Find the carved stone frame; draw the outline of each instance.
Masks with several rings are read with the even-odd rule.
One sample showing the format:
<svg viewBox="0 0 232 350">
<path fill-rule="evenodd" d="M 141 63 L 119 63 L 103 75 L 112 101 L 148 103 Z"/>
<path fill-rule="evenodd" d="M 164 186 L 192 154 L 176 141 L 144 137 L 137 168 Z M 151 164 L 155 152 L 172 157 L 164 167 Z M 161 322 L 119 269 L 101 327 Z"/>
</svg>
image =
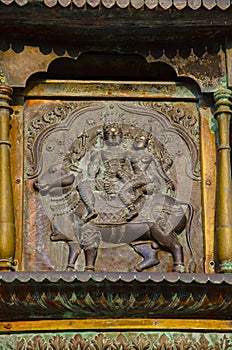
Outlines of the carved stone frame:
<svg viewBox="0 0 232 350">
<path fill-rule="evenodd" d="M 140 326 L 150 330 L 166 328 L 174 330 L 181 328 L 186 330 L 193 326 L 189 317 L 192 313 L 192 303 L 195 304 L 195 318 L 200 320 L 197 327 L 201 329 L 216 330 L 218 321 L 221 330 L 228 331 L 230 327 L 229 317 L 232 303 L 228 299 L 232 282 L 230 276 L 214 275 L 215 271 L 214 258 L 215 250 L 214 231 L 215 221 L 214 216 L 215 204 L 214 200 L 216 189 L 216 153 L 214 147 L 215 136 L 212 130 L 212 114 L 210 106 L 202 104 L 199 109 L 200 117 L 201 144 L 202 200 L 204 218 L 203 224 L 205 233 L 205 274 L 201 275 L 188 274 L 183 276 L 176 274 L 151 276 L 145 273 L 121 275 L 117 274 L 81 273 L 27 273 L 19 272 L 2 274 L 2 302 L 7 308 L 10 303 L 15 316 L 9 316 L 9 322 L 2 323 L 2 330 L 23 331 L 29 329 L 36 331 L 39 322 L 31 323 L 34 317 L 43 319 L 40 324 L 40 330 L 50 327 L 61 330 L 78 328 L 79 329 L 127 329 L 129 325 L 133 330 L 138 320 Z M 126 289 L 128 293 L 123 302 L 128 304 L 131 309 L 130 293 L 136 287 L 138 292 L 137 297 L 147 296 L 141 290 L 149 290 L 154 297 L 153 292 L 159 288 L 158 295 L 159 314 L 157 319 L 157 312 L 155 308 L 150 312 L 144 312 L 144 305 L 142 302 L 138 308 L 139 314 L 143 315 L 143 319 L 138 318 L 138 315 L 133 316 L 133 309 L 128 317 L 123 316 L 124 309 L 120 306 L 117 321 L 109 314 L 103 319 L 102 309 L 104 302 L 100 302 L 99 315 L 94 312 L 94 320 L 87 320 L 84 312 L 81 317 L 86 320 L 77 320 L 78 314 L 74 312 L 68 314 L 62 311 L 62 321 L 56 321 L 52 310 L 56 310 L 59 304 L 64 303 L 64 311 L 70 302 L 70 286 L 72 286 L 77 303 L 83 303 L 85 298 L 95 290 L 99 293 L 107 287 L 106 298 L 110 298 L 118 287 L 119 301 L 123 296 L 122 291 Z M 106 98 L 113 93 L 118 97 L 122 83 L 110 82 L 111 90 L 103 81 L 99 90 L 99 82 L 96 87 L 93 82 L 75 82 L 75 97 L 78 90 L 78 95 L 84 97 L 88 96 L 90 90 L 99 93 L 98 97 Z M 17 196 L 16 207 L 16 217 L 17 229 L 22 233 L 22 202 L 23 194 L 22 159 L 18 158 L 16 165 L 13 170 L 13 184 L 14 192 Z M 133 83 L 133 89 L 126 90 L 127 98 L 141 98 L 141 89 L 145 98 L 164 98 L 155 84 L 139 83 Z M 16 107 L 12 116 L 12 135 L 19 135 L 23 124 L 23 106 Z M 29 92 L 28 97 L 41 99 L 44 94 L 44 87 L 49 98 L 49 93 L 54 94 L 54 85 L 51 90 L 48 83 L 47 86 L 37 86 Z M 23 148 L 22 139 L 18 142 L 12 136 L 12 160 L 16 159 L 15 154 L 22 152 Z M 173 317 L 174 310 L 180 306 L 176 300 L 177 295 L 181 304 L 181 299 L 185 300 L 185 308 L 181 315 L 182 319 L 176 320 L 177 314 Z M 16 258 L 19 262 L 19 270 L 22 252 L 19 238 L 16 245 L 17 249 Z M 24 312 L 18 315 L 28 321 L 23 324 L 17 320 L 18 307 Z M 91 298 L 87 303 L 99 304 L 99 300 Z M 37 311 L 46 300 L 41 310 L 45 307 L 46 315 Z M 84 288 L 85 292 L 84 300 L 79 292 L 80 288 Z M 53 285 L 55 294 L 46 294 L 46 287 L 50 292 Z M 172 286 L 172 294 L 167 297 L 166 292 Z M 109 303 L 110 309 L 115 305 L 116 299 Z M 69 95 L 72 90 L 72 85 L 67 85 Z M 207 315 L 204 308 L 212 310 Z M 164 304 L 168 305 L 167 309 L 162 311 Z M 30 304 L 30 310 L 23 307 Z M 186 301 L 186 294 L 189 299 L 189 305 Z M 91 310 L 87 317 L 91 319 Z M 209 298 L 213 295 L 214 302 Z M 219 306 L 223 305 L 223 312 Z M 208 141 L 211 146 L 209 151 Z M 132 321 L 136 316 L 136 322 Z M 193 289 L 197 292 L 192 294 Z M 219 321 L 212 320 L 214 317 Z M 215 295 L 215 286 L 217 291 Z"/>
<path fill-rule="evenodd" d="M 226 1 L 218 7 L 219 2 L 191 1 L 192 6 L 183 8 L 184 2 L 166 2 L 167 7 L 149 8 L 150 1 L 133 1 L 132 6 L 124 8 L 125 1 L 117 1 L 111 9 L 112 1 L 73 1 L 76 5 L 70 4 L 70 0 L 49 1 L 55 8 L 49 8 L 40 1 L 31 1 L 25 6 L 26 1 L 18 0 L 14 2 L 3 0 L 1 5 L 2 37 L 2 49 L 0 53 L 0 195 L 0 321 L 0 347 L 4 349 L 49 349 L 138 350 L 189 349 L 219 350 L 231 348 L 232 280 L 232 245 L 231 204 L 232 194 L 230 152 L 231 142 L 229 138 L 231 113 L 232 65 L 231 32 L 231 11 L 230 2 Z M 205 274 L 200 275 L 192 274 L 110 274 L 63 272 L 47 273 L 20 272 L 22 268 L 23 205 L 24 191 L 23 162 L 24 102 L 27 80 L 34 73 L 47 71 L 52 61 L 64 58 L 76 59 L 82 52 L 91 51 L 104 52 L 119 50 L 121 54 L 138 53 L 148 62 L 162 62 L 173 67 L 178 77 L 188 77 L 197 82 L 203 94 L 215 95 L 215 106 L 211 109 L 207 103 L 199 108 L 200 117 L 201 140 L 202 200 L 203 226 L 205 234 Z M 217 53 L 206 47 L 201 54 L 196 54 L 202 38 L 205 47 L 209 44 L 218 45 Z M 114 91 L 110 85 L 100 97 L 118 96 L 115 84 Z M 33 98 L 44 98 L 35 86 Z M 176 49 L 173 55 L 169 51 L 170 44 Z M 181 46 L 190 48 L 189 54 L 183 51 Z M 13 87 L 13 113 L 10 107 Z M 215 274 L 215 258 L 217 254 L 218 266 Z M 146 92 L 147 99 L 151 97 L 149 88 Z M 212 119 L 214 110 L 216 120 Z M 49 89 L 46 83 L 46 95 Z M 36 20 L 32 13 L 38 15 Z"/>
<path fill-rule="evenodd" d="M 153 101 L 165 100 L 176 101 L 196 101 L 200 98 L 199 91 L 190 88 L 189 84 L 173 83 L 119 82 L 109 82 L 73 81 L 69 82 L 57 81 L 50 81 L 46 83 L 41 83 L 33 87 L 27 94 L 27 99 L 40 100 L 54 98 L 55 95 L 61 100 L 67 98 L 76 99 L 91 98 L 109 99 L 117 99 L 122 97 L 128 100 L 132 99 L 143 100 L 150 99 Z M 199 110 L 200 146 L 201 159 L 202 191 L 202 204 L 205 258 L 204 267 L 206 273 L 215 273 L 215 265 L 214 216 L 216 184 L 216 169 L 215 146 L 214 133 L 211 129 L 213 124 L 212 119 L 211 105 L 207 106 L 205 101 L 200 103 Z M 16 222 L 22 222 L 22 214 L 23 208 L 19 206 L 17 211 L 18 217 Z M 22 247 L 18 244 L 17 249 L 18 254 L 16 257 L 20 264 L 22 251 Z M 21 168 L 21 163 L 19 163 L 19 169 L 14 168 L 14 172 L 20 176 Z M 21 181 L 14 187 L 16 188 L 21 187 Z M 24 118 L 20 110 L 19 115 Z"/>
</svg>

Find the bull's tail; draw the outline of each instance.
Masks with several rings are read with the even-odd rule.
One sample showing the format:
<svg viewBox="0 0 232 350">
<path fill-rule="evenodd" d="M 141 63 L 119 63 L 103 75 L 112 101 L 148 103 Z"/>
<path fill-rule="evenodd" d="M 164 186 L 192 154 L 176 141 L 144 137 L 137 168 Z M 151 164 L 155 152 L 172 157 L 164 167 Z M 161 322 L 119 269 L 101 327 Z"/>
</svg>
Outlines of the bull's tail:
<svg viewBox="0 0 232 350">
<path fill-rule="evenodd" d="M 187 219 L 186 230 L 186 235 L 187 243 L 191 254 L 193 257 L 193 249 L 191 243 L 190 237 L 190 233 L 192 222 L 194 211 L 194 210 L 191 204 L 187 203 L 188 208 L 189 210 L 189 214 Z"/>
<path fill-rule="evenodd" d="M 191 258 L 189 262 L 188 263 L 188 272 L 192 273 L 195 272 L 196 266 L 196 264 L 193 257 L 193 248 L 191 243 L 190 234 L 190 233 L 194 211 L 192 204 L 186 203 L 185 202 L 181 204 L 187 205 L 189 212 L 189 214 L 187 218 L 186 229 L 186 238 L 189 250 L 191 254 Z"/>
</svg>

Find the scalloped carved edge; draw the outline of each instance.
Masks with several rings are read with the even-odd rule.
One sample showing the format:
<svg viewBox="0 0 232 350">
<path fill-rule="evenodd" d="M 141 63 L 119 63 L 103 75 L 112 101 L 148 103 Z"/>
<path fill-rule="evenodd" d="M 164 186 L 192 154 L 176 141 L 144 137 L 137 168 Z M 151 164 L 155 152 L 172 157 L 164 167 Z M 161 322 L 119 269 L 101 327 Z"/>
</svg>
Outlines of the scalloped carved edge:
<svg viewBox="0 0 232 350">
<path fill-rule="evenodd" d="M 214 7 L 218 7 L 223 10 L 227 9 L 231 6 L 229 0 L 209 0 L 197 1 L 175 0 L 172 4 L 172 1 L 168 0 L 149 0 L 151 1 L 143 0 L 133 0 L 130 4 L 129 0 L 100 0 L 102 1 L 96 0 L 95 1 L 89 0 L 82 1 L 72 0 L 44 0 L 44 5 L 50 8 L 60 5 L 63 7 L 68 7 L 73 4 L 79 8 L 88 5 L 93 8 L 97 6 L 102 5 L 107 8 L 110 8 L 116 5 L 120 8 L 124 8 L 131 6 L 137 10 L 144 6 L 151 10 L 159 6 L 165 10 L 167 10 L 171 7 L 181 10 L 188 7 L 194 10 L 201 8 L 205 8 L 209 10 L 213 9 Z M 15 2 L 20 6 L 24 6 L 28 4 L 30 0 L 1 0 L 2 3 L 9 6 Z"/>
</svg>

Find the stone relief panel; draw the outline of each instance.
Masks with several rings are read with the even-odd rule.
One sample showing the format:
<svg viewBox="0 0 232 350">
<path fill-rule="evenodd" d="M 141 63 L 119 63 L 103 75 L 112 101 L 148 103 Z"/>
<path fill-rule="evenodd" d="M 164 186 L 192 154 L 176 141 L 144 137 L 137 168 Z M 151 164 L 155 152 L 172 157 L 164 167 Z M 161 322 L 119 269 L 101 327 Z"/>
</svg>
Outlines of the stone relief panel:
<svg viewBox="0 0 232 350">
<path fill-rule="evenodd" d="M 201 203 L 199 149 L 199 133 L 198 112 L 195 102 L 186 102 L 84 101 L 77 102 L 73 101 L 29 101 L 25 109 L 26 131 L 25 190 L 24 251 L 25 270 L 87 270 L 104 271 L 203 272 L 204 248 L 201 228 Z"/>
</svg>

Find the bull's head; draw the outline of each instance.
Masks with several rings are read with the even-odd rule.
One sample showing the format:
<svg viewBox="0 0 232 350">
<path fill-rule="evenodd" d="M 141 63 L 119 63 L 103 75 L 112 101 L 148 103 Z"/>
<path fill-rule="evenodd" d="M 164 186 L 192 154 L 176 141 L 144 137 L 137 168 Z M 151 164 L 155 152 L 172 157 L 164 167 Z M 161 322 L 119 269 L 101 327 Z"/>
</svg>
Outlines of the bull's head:
<svg viewBox="0 0 232 350">
<path fill-rule="evenodd" d="M 38 177 L 34 183 L 34 187 L 36 191 L 40 192 L 41 195 L 47 195 L 51 190 L 51 189 L 64 187 L 69 186 L 74 182 L 75 178 L 73 174 L 72 174 L 68 165 L 60 163 L 56 164 L 55 164 L 48 168 L 48 170 Z"/>
</svg>

